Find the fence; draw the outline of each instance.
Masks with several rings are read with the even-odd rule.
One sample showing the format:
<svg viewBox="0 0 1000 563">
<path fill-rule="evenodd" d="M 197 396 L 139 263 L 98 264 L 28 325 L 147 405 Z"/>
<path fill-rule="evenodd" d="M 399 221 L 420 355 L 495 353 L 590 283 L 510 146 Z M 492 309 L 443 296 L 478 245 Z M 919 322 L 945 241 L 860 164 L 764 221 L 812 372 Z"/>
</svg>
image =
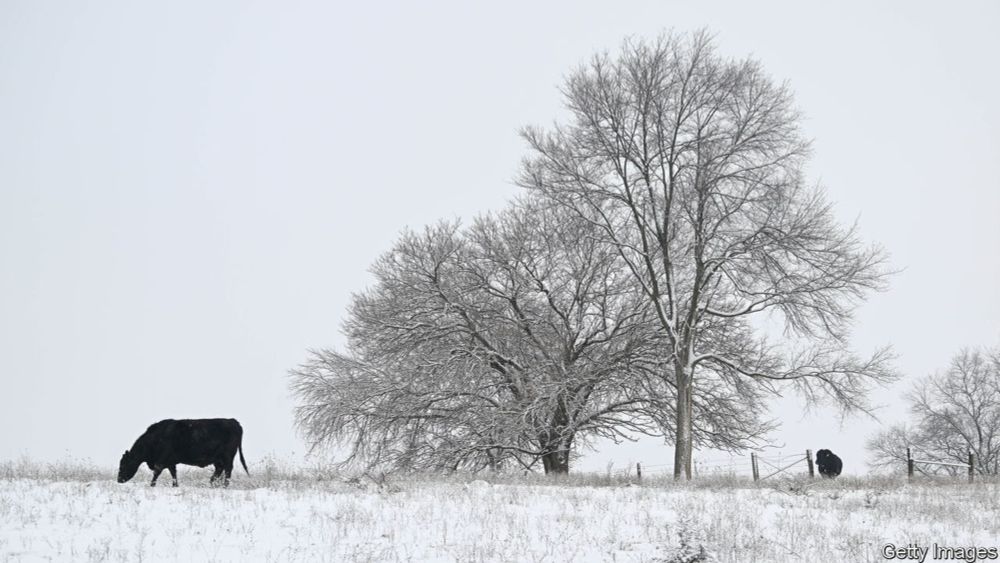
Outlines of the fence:
<svg viewBox="0 0 1000 563">
<path fill-rule="evenodd" d="M 694 459 L 692 465 L 692 477 L 707 476 L 742 477 L 752 477 L 754 481 L 764 480 L 798 467 L 806 470 L 810 477 L 815 477 L 815 469 L 811 450 L 806 450 L 804 454 L 775 455 L 765 456 L 755 452 L 751 453 L 749 458 L 740 458 L 734 457 L 724 458 Z M 672 474 L 674 464 L 643 464 L 640 462 L 635 464 L 637 476 L 640 481 L 644 475 L 649 476 Z"/>
<path fill-rule="evenodd" d="M 755 452 L 751 453 L 749 459 L 732 457 L 702 460 L 697 459 L 692 462 L 692 477 L 711 475 L 716 476 L 741 477 L 752 476 L 754 481 L 764 480 L 804 464 L 810 478 L 815 477 L 815 468 L 811 450 L 806 450 L 805 454 L 793 454 L 782 456 L 763 456 Z M 906 448 L 908 480 L 913 480 L 916 464 L 966 468 L 968 472 L 968 482 L 974 482 L 974 455 L 970 450 L 967 463 L 957 463 L 934 460 L 913 459 L 910 448 Z M 637 477 L 640 481 L 644 474 L 648 476 L 672 473 L 674 464 L 643 464 L 637 461 L 636 466 Z"/>
<path fill-rule="evenodd" d="M 925 460 L 913 459 L 910 448 L 907 448 L 907 470 L 908 480 L 913 480 L 915 467 L 916 463 L 931 465 L 967 468 L 968 474 L 968 480 L 971 484 L 974 480 L 974 454 L 970 451 L 968 454 L 968 460 L 967 464 L 954 463 L 950 462 L 944 462 L 933 460 Z"/>
</svg>

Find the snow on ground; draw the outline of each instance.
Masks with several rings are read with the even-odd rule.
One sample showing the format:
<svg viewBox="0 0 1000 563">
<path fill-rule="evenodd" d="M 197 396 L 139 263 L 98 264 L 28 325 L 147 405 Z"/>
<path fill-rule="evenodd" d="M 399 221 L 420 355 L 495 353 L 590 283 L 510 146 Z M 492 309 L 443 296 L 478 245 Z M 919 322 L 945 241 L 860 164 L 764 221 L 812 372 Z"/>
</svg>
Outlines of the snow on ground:
<svg viewBox="0 0 1000 563">
<path fill-rule="evenodd" d="M 91 480 L 0 477 L 0 561 L 637 561 L 880 561 L 884 543 L 992 547 L 1000 545 L 1000 487 L 995 484 L 968 485 L 959 482 L 911 485 L 899 480 L 785 481 L 756 486 L 747 482 L 683 485 L 661 482 L 632 486 L 601 479 L 572 479 L 559 486 L 539 479 L 507 478 L 496 484 L 443 477 L 392 481 L 387 487 L 361 487 L 339 480 L 235 478 L 231 489 L 207 488 L 207 473 L 181 472 L 181 488 L 149 487 L 143 472 L 131 483 L 119 485 L 109 477 Z"/>
</svg>

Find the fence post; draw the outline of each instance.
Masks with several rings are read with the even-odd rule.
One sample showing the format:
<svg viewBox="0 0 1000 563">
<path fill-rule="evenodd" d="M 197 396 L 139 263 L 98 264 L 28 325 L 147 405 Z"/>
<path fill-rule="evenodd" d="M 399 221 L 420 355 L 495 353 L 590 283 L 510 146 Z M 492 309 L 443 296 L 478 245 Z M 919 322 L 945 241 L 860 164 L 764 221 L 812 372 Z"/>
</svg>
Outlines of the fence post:
<svg viewBox="0 0 1000 563">
<path fill-rule="evenodd" d="M 640 462 L 637 462 L 636 465 L 637 476 L 637 480 L 641 482 L 642 476 L 641 466 Z"/>
<path fill-rule="evenodd" d="M 758 469 L 757 458 L 754 452 L 751 452 L 751 460 L 753 480 L 758 482 L 759 478 L 759 473 Z"/>
<path fill-rule="evenodd" d="M 908 480 L 912 480 L 914 475 L 914 461 L 913 461 L 910 448 L 907 448 L 907 464 Z"/>
<path fill-rule="evenodd" d="M 969 483 L 973 483 L 974 479 L 974 457 L 972 452 L 970 451 L 968 455 L 968 466 L 969 464 L 968 473 L 968 477 Z"/>
<path fill-rule="evenodd" d="M 814 463 L 811 450 L 807 449 L 806 452 L 806 456 L 808 468 L 809 477 L 814 479 Z"/>
</svg>

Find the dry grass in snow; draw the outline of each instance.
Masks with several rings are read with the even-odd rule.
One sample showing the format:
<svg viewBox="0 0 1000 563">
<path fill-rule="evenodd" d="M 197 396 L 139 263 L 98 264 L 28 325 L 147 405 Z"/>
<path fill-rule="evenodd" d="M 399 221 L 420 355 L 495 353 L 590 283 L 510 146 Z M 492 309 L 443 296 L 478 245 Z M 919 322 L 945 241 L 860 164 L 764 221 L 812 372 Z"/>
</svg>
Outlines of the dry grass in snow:
<svg viewBox="0 0 1000 563">
<path fill-rule="evenodd" d="M 586 476 L 561 479 L 498 477 L 491 483 L 469 477 L 421 477 L 391 480 L 379 486 L 370 481 L 350 482 L 330 473 L 251 466 L 252 478 L 240 474 L 228 490 L 206 487 L 209 471 L 183 467 L 180 488 L 147 487 L 148 472 L 141 472 L 132 483 L 117 485 L 110 471 L 78 466 L 55 467 L 21 462 L 0 464 L 0 560 L 119 561 L 692 561 L 773 562 L 811 560 L 834 561 L 882 561 L 881 548 L 884 543 L 992 547 L 1000 543 L 1000 489 L 996 483 L 928 482 L 911 485 L 900 479 L 789 480 L 757 485 L 744 481 L 712 481 L 680 485 L 665 481 L 632 485 L 608 476 Z"/>
</svg>

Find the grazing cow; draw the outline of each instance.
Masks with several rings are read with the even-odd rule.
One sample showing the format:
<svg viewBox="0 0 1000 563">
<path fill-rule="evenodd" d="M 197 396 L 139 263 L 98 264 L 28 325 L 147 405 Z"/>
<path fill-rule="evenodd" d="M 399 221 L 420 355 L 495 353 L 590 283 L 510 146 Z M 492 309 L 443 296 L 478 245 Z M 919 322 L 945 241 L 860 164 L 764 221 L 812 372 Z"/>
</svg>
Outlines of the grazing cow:
<svg viewBox="0 0 1000 563">
<path fill-rule="evenodd" d="M 834 478 L 840 475 L 842 468 L 842 460 L 836 455 L 829 450 L 825 449 L 819 449 L 816 454 L 816 461 L 819 473 L 823 476 L 829 478 Z"/>
<path fill-rule="evenodd" d="M 120 461 L 118 476 L 118 483 L 128 482 L 134 475 L 143 462 L 154 472 L 150 486 L 155 486 L 158 477 L 163 469 L 169 469 L 174 487 L 178 486 L 176 467 L 177 463 L 202 467 L 214 464 L 215 471 L 210 480 L 213 486 L 224 472 L 224 485 L 228 486 L 237 451 L 244 470 L 248 473 L 242 450 L 242 427 L 236 419 L 191 419 L 179 420 L 167 419 L 153 424 L 136 440 L 131 449 L 125 451 Z"/>
</svg>

